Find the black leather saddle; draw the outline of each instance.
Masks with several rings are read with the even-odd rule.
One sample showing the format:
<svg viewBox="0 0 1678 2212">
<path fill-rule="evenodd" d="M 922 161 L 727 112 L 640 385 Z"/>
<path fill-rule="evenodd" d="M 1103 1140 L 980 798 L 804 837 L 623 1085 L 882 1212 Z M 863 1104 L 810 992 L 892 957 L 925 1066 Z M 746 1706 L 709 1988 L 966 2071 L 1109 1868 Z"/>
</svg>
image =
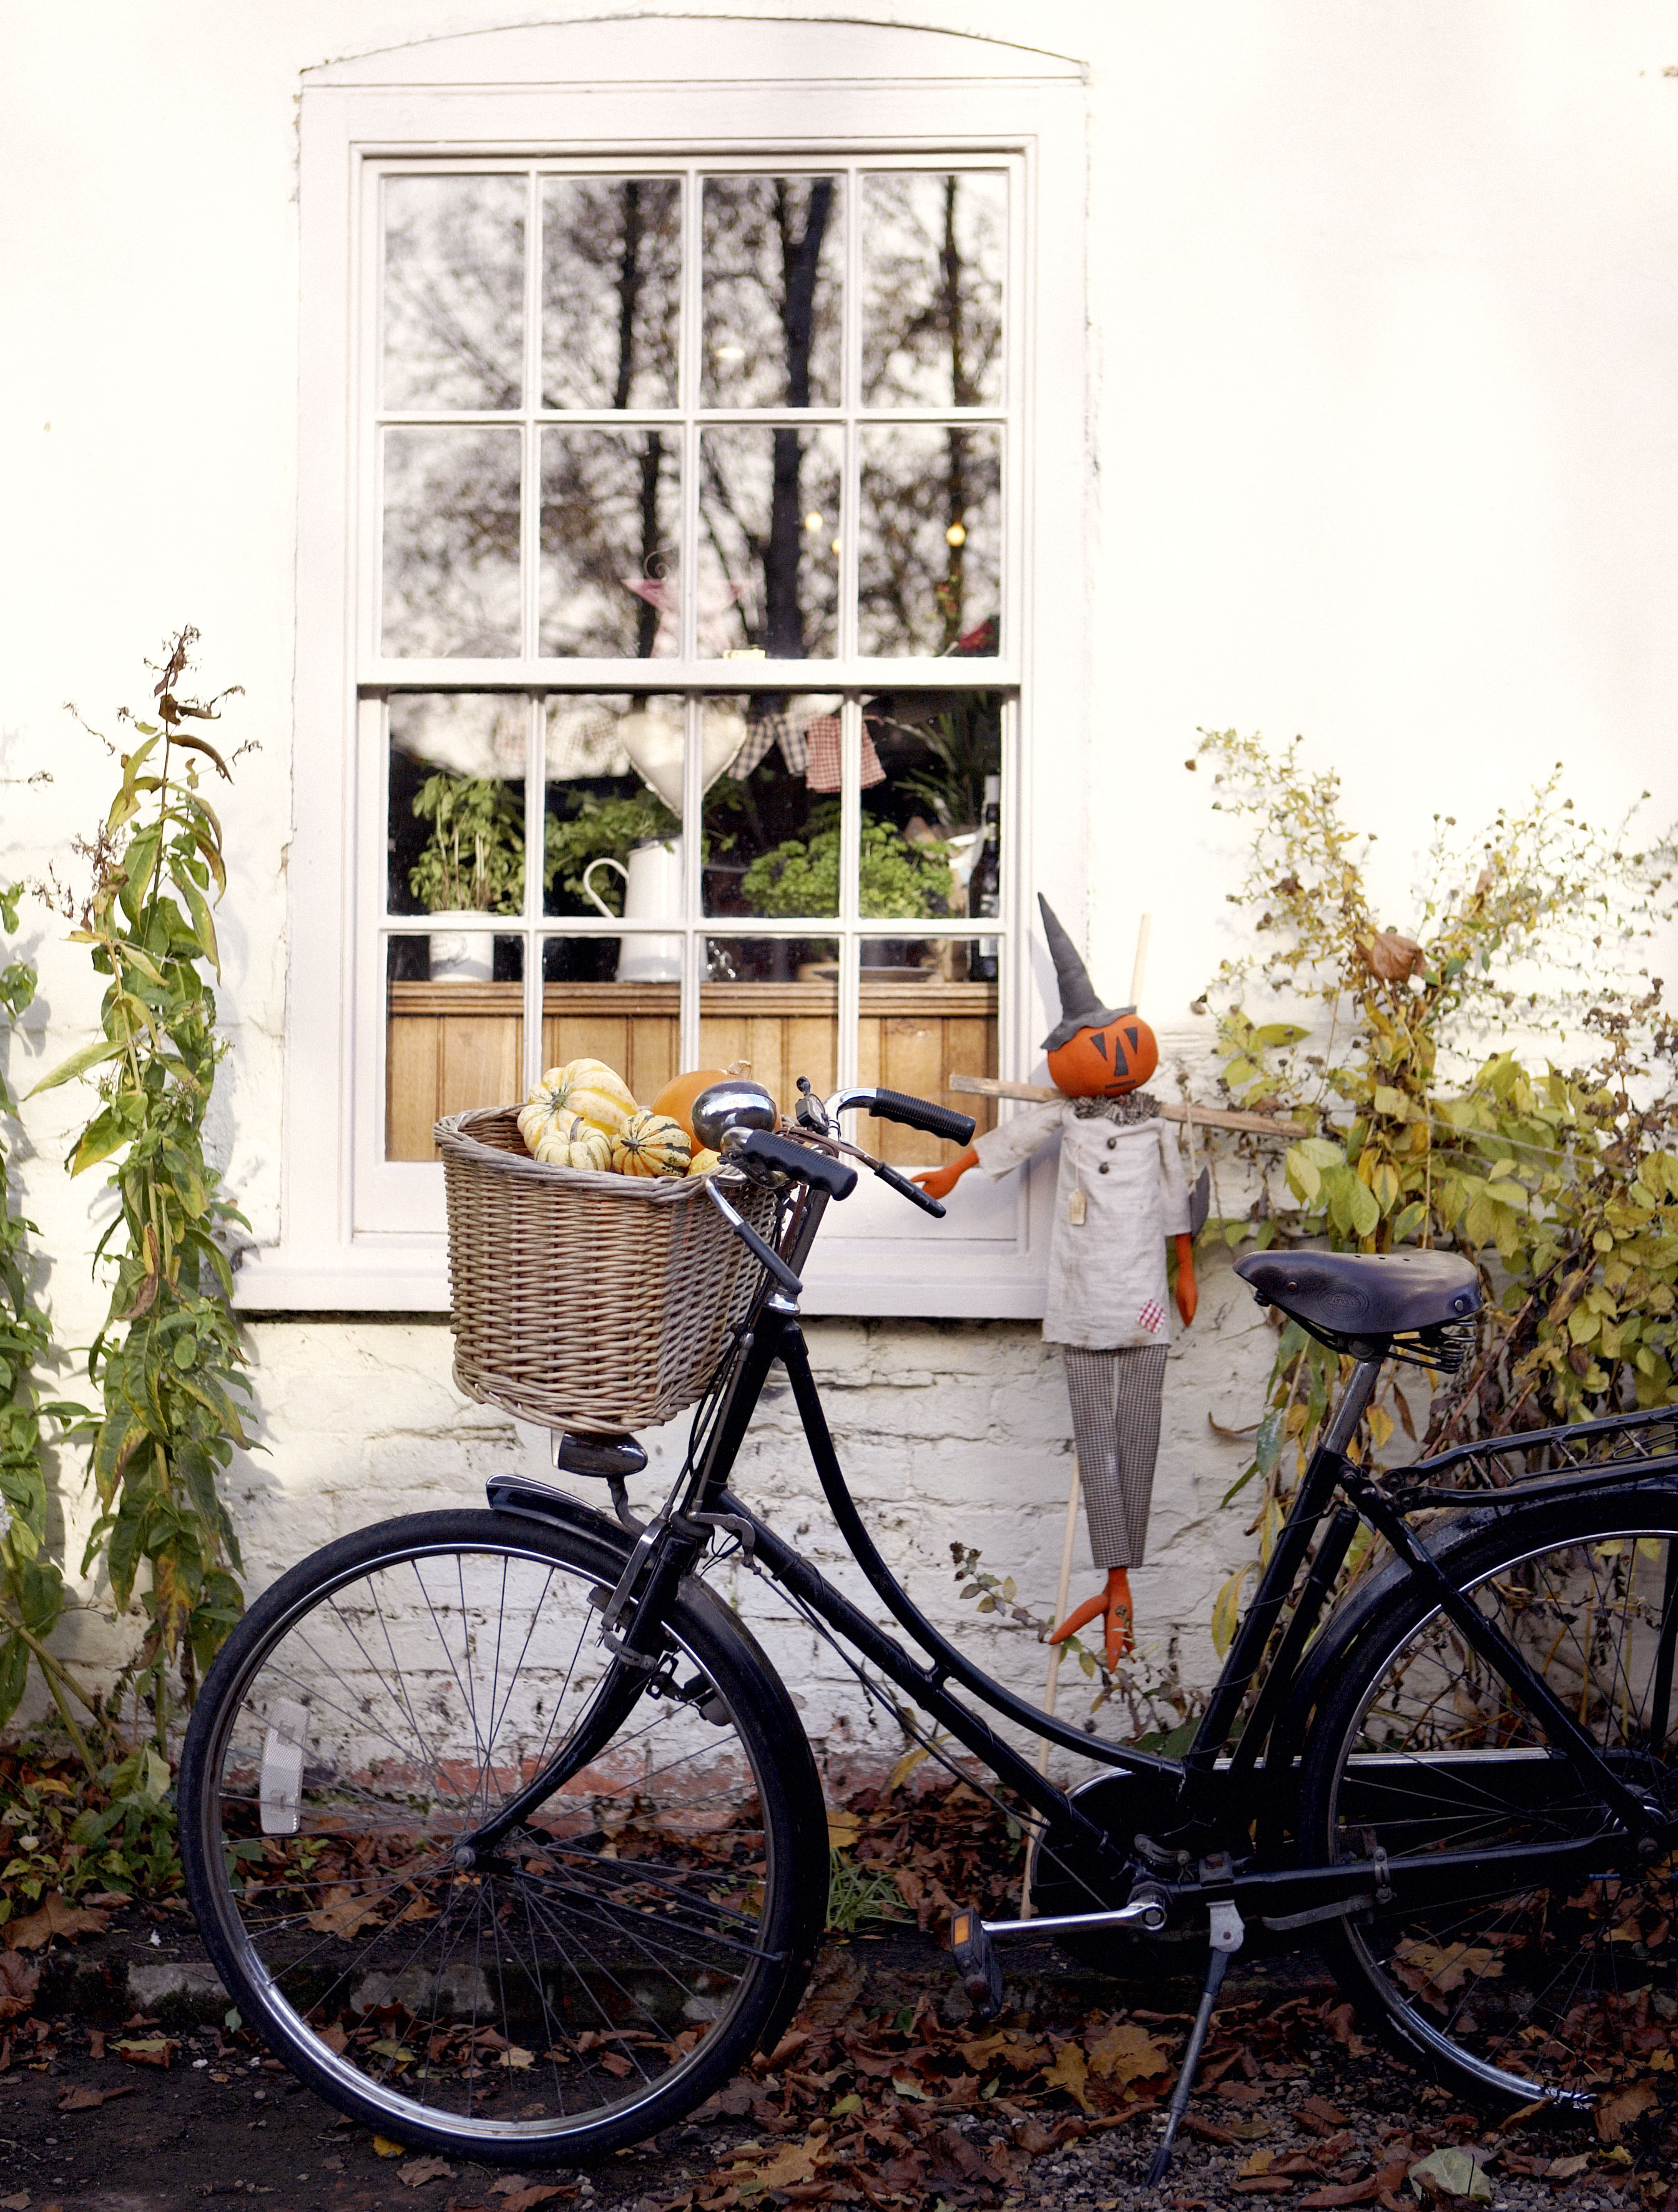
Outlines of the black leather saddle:
<svg viewBox="0 0 1678 2212">
<path fill-rule="evenodd" d="M 1479 1278 L 1471 1262 L 1456 1255 L 1428 1250 L 1409 1250 L 1379 1255 L 1308 1250 L 1251 1254 L 1237 1261 L 1235 1272 L 1251 1286 L 1261 1302 L 1275 1305 L 1309 1328 L 1346 1339 L 1387 1337 L 1461 1322 L 1478 1311 L 1482 1303 Z"/>
</svg>

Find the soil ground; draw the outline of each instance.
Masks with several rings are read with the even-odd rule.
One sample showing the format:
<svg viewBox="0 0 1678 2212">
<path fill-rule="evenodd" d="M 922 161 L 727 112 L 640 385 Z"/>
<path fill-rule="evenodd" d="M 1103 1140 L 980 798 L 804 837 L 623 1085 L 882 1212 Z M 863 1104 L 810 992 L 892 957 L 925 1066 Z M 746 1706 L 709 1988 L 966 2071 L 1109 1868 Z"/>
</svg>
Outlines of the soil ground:
<svg viewBox="0 0 1678 2212">
<path fill-rule="evenodd" d="M 520 2212 L 546 2203 L 565 2212 L 657 2212 L 836 2201 L 956 2212 L 967 2206 L 1225 2212 L 1255 2196 L 1413 2212 L 1439 2188 L 1410 2170 L 1439 2146 L 1481 2145 L 1489 2212 L 1678 2211 L 1671 2142 L 1604 2141 L 1599 2124 L 1532 2121 L 1503 2130 L 1363 2044 L 1310 1958 L 1249 1964 L 1226 1983 L 1222 2037 L 1214 2039 L 1170 2180 L 1158 2196 L 1143 2186 L 1169 2077 L 1132 2111 L 1083 2111 L 1062 2088 L 939 2098 L 902 2073 L 871 2086 L 868 2119 L 903 2142 L 904 2157 L 867 2166 L 857 2185 L 812 2178 L 781 2188 L 765 2149 L 824 2141 L 824 2121 L 765 2069 L 654 2142 L 586 2170 L 518 2174 L 396 2150 L 334 2113 L 225 2021 L 225 2008 L 183 1910 L 133 1905 L 99 1935 L 50 1948 L 31 2017 L 10 2022 L 0 2065 L 0 2209 L 17 2212 L 177 2212 L 218 2201 L 268 2197 L 288 2211 Z M 852 2048 L 920 2048 L 977 2033 L 935 1939 L 905 1927 L 830 1945 L 797 2027 L 853 2037 Z M 1063 2035 L 1099 2039 L 1101 2021 L 1127 2015 L 1170 2041 L 1195 1996 L 1185 1981 L 1123 1982 L 1078 1969 L 1043 1943 L 1015 1955 L 1002 2026 L 1024 2040 Z M 197 1984 L 137 2005 L 136 1994 L 169 1980 Z"/>
</svg>

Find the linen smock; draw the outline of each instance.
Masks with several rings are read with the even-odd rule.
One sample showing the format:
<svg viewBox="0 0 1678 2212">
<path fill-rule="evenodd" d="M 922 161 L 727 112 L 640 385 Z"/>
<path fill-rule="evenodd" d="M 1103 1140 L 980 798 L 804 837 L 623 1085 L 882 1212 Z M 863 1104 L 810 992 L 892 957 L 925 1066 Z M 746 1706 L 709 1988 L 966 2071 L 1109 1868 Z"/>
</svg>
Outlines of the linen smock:
<svg viewBox="0 0 1678 2212">
<path fill-rule="evenodd" d="M 1088 1351 L 1169 1345 L 1171 1335 L 1165 1240 L 1190 1231 L 1189 1194 L 1175 1137 L 1146 1092 L 1116 1101 L 1055 1099 L 1031 1107 L 976 1140 L 980 1167 L 994 1182 L 1024 1163 L 1044 1143 L 1058 1134 L 1061 1143 L 1054 1228 L 1049 1257 L 1044 1340 Z M 1084 1218 L 1078 1223 L 1074 1194 L 1082 1192 Z"/>
</svg>

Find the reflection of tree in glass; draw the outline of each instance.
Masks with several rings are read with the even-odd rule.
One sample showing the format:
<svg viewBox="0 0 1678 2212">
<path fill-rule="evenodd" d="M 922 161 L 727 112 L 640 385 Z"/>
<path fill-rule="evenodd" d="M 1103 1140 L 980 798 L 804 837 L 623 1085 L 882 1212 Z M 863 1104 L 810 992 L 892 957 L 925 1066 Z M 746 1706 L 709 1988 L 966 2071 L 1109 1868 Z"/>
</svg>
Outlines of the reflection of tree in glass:
<svg viewBox="0 0 1678 2212">
<path fill-rule="evenodd" d="M 704 192 L 705 404 L 728 407 L 836 405 L 839 397 L 838 187 L 835 179 L 739 178 L 708 179 Z M 770 495 L 767 519 L 750 483 L 751 470 L 739 468 L 751 441 L 711 438 L 705 442 L 703 503 L 708 538 L 725 578 L 743 588 L 749 580 L 730 570 L 741 549 L 763 580 L 760 616 L 744 591 L 738 602 L 744 641 L 776 658 L 802 658 L 807 650 L 799 571 L 806 535 L 802 473 L 806 440 L 794 426 L 773 429 Z"/>
<path fill-rule="evenodd" d="M 866 405 L 978 406 L 1000 399 L 1003 362 L 1002 283 L 1006 234 L 1006 178 L 1000 173 L 944 173 L 894 172 L 870 174 L 864 181 L 863 240 L 866 258 L 862 375 Z"/>
<path fill-rule="evenodd" d="M 393 655 L 498 657 L 519 651 L 520 434 L 516 429 L 410 425 L 385 432 L 384 653 Z"/>
<path fill-rule="evenodd" d="M 553 177 L 544 184 L 543 270 L 545 404 L 560 408 L 669 408 L 676 405 L 680 287 L 680 186 L 676 179 Z"/>
<path fill-rule="evenodd" d="M 679 521 L 679 464 L 660 432 L 581 426 L 544 431 L 541 537 L 544 571 L 542 651 L 550 653 L 641 657 L 675 649 L 678 565 L 675 550 Z"/>
<path fill-rule="evenodd" d="M 555 178 L 545 185 L 544 241 L 544 389 L 550 405 L 623 409 L 676 404 L 680 285 L 680 187 L 674 179 Z M 545 550 L 562 545 L 562 579 L 593 585 L 600 603 L 590 619 L 576 620 L 566 605 L 557 611 L 558 642 L 547 649 L 651 657 L 662 614 L 674 612 L 677 439 L 652 428 L 624 440 L 579 433 L 549 441 L 544 460 L 543 534 Z M 668 588 L 625 601 L 626 577 Z"/>
<path fill-rule="evenodd" d="M 898 172 L 872 174 L 864 181 L 866 290 L 863 321 L 863 386 L 867 404 L 978 406 L 1000 398 L 1003 362 L 1002 276 L 1006 244 L 1006 179 L 999 173 L 944 173 Z M 995 611 L 995 579 L 989 546 L 970 546 L 976 518 L 996 497 L 999 473 L 994 432 L 954 425 L 935 432 L 878 434 L 864 441 L 861 588 L 865 650 L 946 653 L 964 639 L 974 619 Z"/>
<path fill-rule="evenodd" d="M 388 409 L 516 410 L 521 398 L 525 184 L 520 176 L 391 176 L 385 184 L 384 404 Z"/>
<path fill-rule="evenodd" d="M 860 645 L 864 653 L 995 653 L 998 584 L 997 553 L 1000 471 L 1000 432 L 990 425 L 866 427 L 861 435 L 859 609 Z"/>
</svg>

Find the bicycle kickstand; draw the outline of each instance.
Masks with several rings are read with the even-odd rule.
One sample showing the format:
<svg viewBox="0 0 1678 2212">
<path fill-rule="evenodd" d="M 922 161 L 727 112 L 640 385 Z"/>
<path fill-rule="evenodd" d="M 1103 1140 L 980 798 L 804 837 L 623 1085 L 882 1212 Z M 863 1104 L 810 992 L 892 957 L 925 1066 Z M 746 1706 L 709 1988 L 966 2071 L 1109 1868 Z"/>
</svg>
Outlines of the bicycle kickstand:
<svg viewBox="0 0 1678 2212">
<path fill-rule="evenodd" d="M 1217 2001 L 1231 1957 L 1243 1945 L 1245 1925 L 1235 1904 L 1228 1899 L 1213 1902 L 1210 1908 L 1210 1953 L 1201 1996 L 1168 2111 L 1166 2127 L 1147 2175 L 1147 2186 L 1156 2189 L 1164 2182 L 1170 2166 L 1176 2137 L 1190 2098 Z M 1202 1862 L 1201 1875 L 1205 1880 L 1227 1879 L 1231 1870 L 1227 1856 Z"/>
</svg>

